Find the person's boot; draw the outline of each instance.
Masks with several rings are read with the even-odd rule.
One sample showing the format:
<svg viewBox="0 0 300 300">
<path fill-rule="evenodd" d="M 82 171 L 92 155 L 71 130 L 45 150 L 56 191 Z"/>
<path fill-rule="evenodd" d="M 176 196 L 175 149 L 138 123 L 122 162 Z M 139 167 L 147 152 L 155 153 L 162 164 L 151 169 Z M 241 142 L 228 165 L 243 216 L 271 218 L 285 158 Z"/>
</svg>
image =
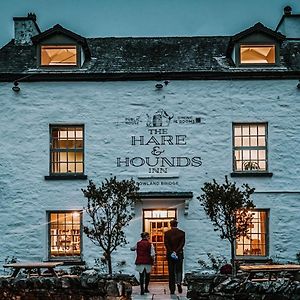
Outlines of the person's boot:
<svg viewBox="0 0 300 300">
<path fill-rule="evenodd" d="M 182 287 L 181 284 L 177 284 L 178 291 L 181 295 L 182 291 Z"/>
<path fill-rule="evenodd" d="M 146 273 L 145 282 L 145 291 L 144 289 L 145 293 L 149 293 L 149 289 L 148 289 L 150 281 L 150 273 Z"/>
<path fill-rule="evenodd" d="M 144 295 L 145 292 L 144 287 L 144 272 L 142 273 L 140 273 L 140 294 L 143 295 Z"/>
</svg>

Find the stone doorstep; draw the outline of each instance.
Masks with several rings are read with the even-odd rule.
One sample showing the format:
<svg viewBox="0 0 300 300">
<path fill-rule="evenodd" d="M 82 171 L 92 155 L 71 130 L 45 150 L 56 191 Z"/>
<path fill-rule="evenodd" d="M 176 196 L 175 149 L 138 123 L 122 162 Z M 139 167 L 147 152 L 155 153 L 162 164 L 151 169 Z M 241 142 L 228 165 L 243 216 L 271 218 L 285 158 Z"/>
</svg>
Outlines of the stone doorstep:
<svg viewBox="0 0 300 300">
<path fill-rule="evenodd" d="M 183 293 L 181 294 L 175 293 L 175 295 L 170 295 L 169 292 L 168 283 L 164 282 L 150 282 L 149 288 L 150 292 L 149 294 L 141 295 L 140 294 L 140 287 L 138 286 L 133 286 L 133 290 L 132 297 L 133 300 L 144 300 L 148 299 L 159 300 L 187 300 L 186 296 L 187 288 L 186 286 L 182 286 L 183 288 Z"/>
</svg>

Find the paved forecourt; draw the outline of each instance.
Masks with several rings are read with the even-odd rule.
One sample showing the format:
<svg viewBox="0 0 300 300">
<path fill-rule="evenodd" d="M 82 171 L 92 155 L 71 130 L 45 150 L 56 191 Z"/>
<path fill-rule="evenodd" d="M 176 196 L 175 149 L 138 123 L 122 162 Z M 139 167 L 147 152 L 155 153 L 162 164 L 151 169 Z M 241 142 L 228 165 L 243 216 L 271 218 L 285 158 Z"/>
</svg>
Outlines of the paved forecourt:
<svg viewBox="0 0 300 300">
<path fill-rule="evenodd" d="M 135 300 L 143 300 L 147 299 L 160 300 L 167 300 L 172 299 L 183 300 L 187 300 L 186 295 L 187 290 L 186 286 L 183 286 L 183 290 L 182 294 L 180 294 L 176 291 L 174 295 L 170 295 L 169 289 L 168 287 L 168 283 L 164 282 L 150 282 L 149 288 L 150 292 L 144 295 L 140 295 L 140 287 L 138 286 L 134 286 L 133 289 L 132 299 Z"/>
</svg>

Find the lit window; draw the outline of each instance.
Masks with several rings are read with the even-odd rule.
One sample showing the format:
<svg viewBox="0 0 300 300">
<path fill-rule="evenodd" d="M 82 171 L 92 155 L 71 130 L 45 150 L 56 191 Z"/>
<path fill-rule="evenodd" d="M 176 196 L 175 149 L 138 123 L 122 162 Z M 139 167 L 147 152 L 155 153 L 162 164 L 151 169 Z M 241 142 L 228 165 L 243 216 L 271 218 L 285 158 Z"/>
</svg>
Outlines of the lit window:
<svg viewBox="0 0 300 300">
<path fill-rule="evenodd" d="M 51 45 L 51 46 L 47 45 L 49 46 L 41 46 L 41 65 L 44 66 L 76 66 L 77 64 L 77 51 L 76 46 L 55 46 Z"/>
<path fill-rule="evenodd" d="M 267 239 L 268 217 L 268 210 L 253 210 L 253 217 L 247 236 L 243 236 L 236 240 L 236 256 L 267 256 Z"/>
<path fill-rule="evenodd" d="M 267 123 L 259 123 L 257 124 L 233 124 L 233 167 L 234 171 L 239 172 L 256 172 L 267 171 Z"/>
<path fill-rule="evenodd" d="M 241 45 L 240 48 L 240 60 L 241 64 L 275 64 L 275 45 Z"/>
<path fill-rule="evenodd" d="M 83 174 L 84 170 L 84 156 L 83 135 L 84 131 L 83 125 L 73 125 L 59 126 L 52 125 L 50 128 L 51 139 L 50 144 L 50 171 L 51 175 L 59 175 L 61 174 L 66 175 Z"/>
<path fill-rule="evenodd" d="M 82 213 L 81 211 L 63 212 L 57 211 L 55 212 L 49 212 L 49 232 L 50 230 L 49 238 L 50 243 L 49 245 L 51 258 L 60 257 L 80 257 L 81 253 L 81 226 L 82 222 L 81 217 Z"/>
</svg>

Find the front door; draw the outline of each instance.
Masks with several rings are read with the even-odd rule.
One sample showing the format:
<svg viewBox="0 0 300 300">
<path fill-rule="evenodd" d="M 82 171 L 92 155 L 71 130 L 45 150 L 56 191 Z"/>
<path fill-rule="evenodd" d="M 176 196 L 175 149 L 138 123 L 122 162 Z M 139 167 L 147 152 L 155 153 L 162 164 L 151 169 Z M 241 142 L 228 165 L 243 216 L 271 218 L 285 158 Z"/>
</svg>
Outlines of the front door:
<svg viewBox="0 0 300 300">
<path fill-rule="evenodd" d="M 155 280 L 167 280 L 168 276 L 168 267 L 166 257 L 166 252 L 164 244 L 164 233 L 171 228 L 170 225 L 170 221 L 176 217 L 176 209 L 144 209 L 143 212 L 144 227 L 144 231 L 149 232 L 150 236 L 150 240 L 154 246 L 156 254 L 156 260 L 153 266 L 151 274 L 151 278 Z"/>
</svg>

